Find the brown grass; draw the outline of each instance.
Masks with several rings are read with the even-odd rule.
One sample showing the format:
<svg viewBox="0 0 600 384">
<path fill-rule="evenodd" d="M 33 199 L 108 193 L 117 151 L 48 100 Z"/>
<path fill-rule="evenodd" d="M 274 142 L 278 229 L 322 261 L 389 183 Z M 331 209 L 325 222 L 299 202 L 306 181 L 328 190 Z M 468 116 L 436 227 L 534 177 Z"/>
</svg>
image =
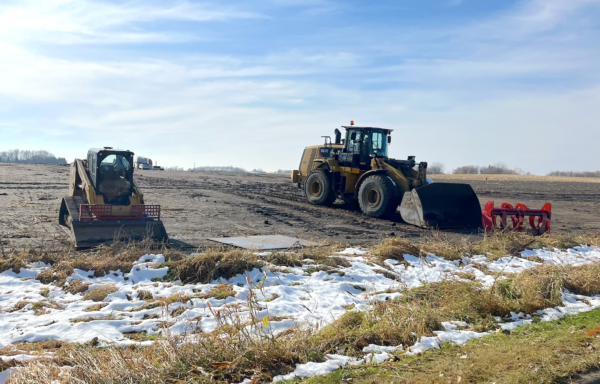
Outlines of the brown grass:
<svg viewBox="0 0 600 384">
<path fill-rule="evenodd" d="M 560 290 L 567 281 L 574 280 L 589 294 L 596 289 L 594 272 L 588 273 L 582 268 L 544 266 L 515 275 L 509 279 L 498 280 L 492 288 L 485 289 L 471 281 L 446 281 L 408 290 L 397 300 L 375 304 L 371 310 L 366 312 L 350 311 L 334 322 L 320 330 L 292 329 L 275 338 L 266 335 L 257 338 L 245 326 L 262 323 L 255 312 L 250 322 L 239 316 L 235 307 L 224 308 L 215 315 L 220 327 L 212 333 L 201 333 L 194 335 L 194 344 L 188 344 L 183 337 L 160 338 L 149 348 L 118 348 L 98 349 L 87 346 L 70 346 L 58 354 L 56 365 L 32 363 L 26 372 L 29 376 L 43 372 L 50 377 L 57 377 L 58 364 L 76 366 L 68 373 L 75 379 L 92 383 L 145 382 L 192 382 L 226 381 L 239 382 L 248 377 L 259 378 L 267 381 L 277 374 L 288 373 L 296 364 L 311 361 L 323 361 L 324 354 L 331 353 L 362 356 L 362 348 L 368 344 L 391 345 L 412 345 L 420 336 L 433 335 L 434 330 L 441 330 L 441 321 L 458 320 L 466 321 L 476 331 L 494 330 L 497 326 L 492 316 L 505 316 L 511 311 L 531 313 L 560 303 Z M 251 308 L 259 308 L 251 295 L 249 304 Z M 168 302 L 185 301 L 185 298 L 167 298 Z M 161 300 L 146 305 L 165 305 Z M 229 287 L 221 284 L 220 290 L 229 291 Z M 108 318 L 93 318 L 85 321 L 104 320 Z"/>
<path fill-rule="evenodd" d="M 144 290 L 137 290 L 138 298 L 138 300 L 152 300 L 153 298 L 153 296 L 151 292 Z"/>
<path fill-rule="evenodd" d="M 100 302 L 104 300 L 108 295 L 118 291 L 118 290 L 114 285 L 108 284 L 109 285 L 104 285 L 93 289 L 85 293 L 82 300 L 91 300 L 95 302 Z"/>
<path fill-rule="evenodd" d="M 580 382 L 572 379 L 578 374 L 597 369 L 600 358 L 600 338 L 590 335 L 590 329 L 594 323 L 594 315 L 584 314 L 573 318 L 567 318 L 551 323 L 540 323 L 524 327 L 507 335 L 500 333 L 470 342 L 463 346 L 446 345 L 440 350 L 429 351 L 420 356 L 401 358 L 398 363 L 385 363 L 378 367 L 361 367 L 355 370 L 347 370 L 336 375 L 346 377 L 344 381 L 359 384 L 386 383 L 392 384 L 467 383 L 569 383 Z M 331 384 L 339 382 L 332 377 L 307 380 L 305 384 Z M 595 314 L 597 323 L 598 310 Z"/>
<path fill-rule="evenodd" d="M 21 268 L 25 268 L 26 267 L 25 263 L 20 255 L 16 255 L 4 260 L 0 260 L 0 273 L 4 272 L 8 270 L 12 270 L 15 273 L 19 273 Z"/>
<path fill-rule="evenodd" d="M 73 323 L 77 323 L 86 322 L 99 321 L 106 320 L 104 321 L 113 320 L 120 320 L 123 318 L 114 316 L 112 314 L 105 316 L 89 317 L 73 318 L 69 320 Z"/>
<path fill-rule="evenodd" d="M 243 274 L 256 268 L 260 268 L 265 265 L 252 252 L 237 250 L 226 252 L 220 252 L 209 250 L 204 254 L 191 257 L 175 262 L 170 265 L 169 272 L 166 279 L 171 281 L 180 280 L 183 284 L 200 283 L 209 283 L 220 278 L 229 279 L 239 274 Z"/>
<path fill-rule="evenodd" d="M 453 236 L 435 230 L 430 236 L 421 243 L 412 243 L 408 240 L 397 237 L 388 238 L 379 244 L 371 248 L 371 252 L 374 257 L 374 261 L 382 265 L 385 259 L 403 260 L 402 254 L 407 254 L 419 257 L 428 254 L 433 254 L 451 260 L 459 260 L 467 256 L 486 255 L 490 261 L 503 257 L 513 255 L 518 256 L 524 249 L 532 249 L 547 248 L 551 250 L 555 248 L 563 250 L 581 245 L 591 245 L 600 246 L 600 235 L 591 234 L 573 237 L 555 235 L 550 233 L 537 237 L 525 233 L 513 232 L 498 232 L 494 234 L 484 236 L 480 241 L 469 241 L 461 236 Z"/>
<path fill-rule="evenodd" d="M 70 293 L 76 295 L 74 294 L 82 293 L 86 292 L 91 284 L 89 283 L 84 283 L 79 279 L 75 280 L 70 281 L 68 286 L 66 285 L 63 286 L 63 290 Z"/>
<path fill-rule="evenodd" d="M 95 348 L 90 345 L 67 345 L 59 350 L 53 363 L 30 362 L 22 375 L 15 378 L 14 384 L 24 383 L 42 377 L 69 382 L 105 383 L 169 382 L 174 383 L 239 382 L 248 377 L 270 381 L 274 375 L 288 373 L 299 363 L 324 360 L 324 354 L 331 353 L 362 356 L 362 348 L 368 344 L 391 345 L 411 345 L 421 336 L 428 336 L 441 329 L 441 321 L 464 320 L 477 332 L 497 329 L 493 316 L 505 316 L 512 312 L 533 313 L 538 310 L 560 304 L 560 292 L 564 288 L 583 294 L 600 293 L 600 264 L 581 267 L 545 266 L 497 280 L 493 287 L 485 289 L 475 281 L 445 281 L 405 291 L 400 299 L 374 304 L 371 310 L 364 312 L 349 311 L 331 324 L 321 329 L 291 329 L 275 337 L 261 332 L 262 320 L 258 315 L 260 304 L 251 290 L 247 308 L 224 306 L 214 313 L 219 326 L 213 333 L 200 332 L 192 335 L 194 343 L 188 343 L 186 337 L 158 337 L 152 346 L 145 348 Z M 209 250 L 205 254 L 187 258 L 172 257 L 165 265 L 169 266 L 168 279 L 191 283 L 209 283 L 222 277 L 226 279 L 264 265 L 268 262 L 276 265 L 293 266 L 308 258 L 314 260 L 318 267 L 333 272 L 336 267 L 350 265 L 345 258 L 331 257 L 333 246 L 272 254 L 261 259 L 250 252 Z M 424 244 L 413 244 L 401 238 L 390 238 L 371 250 L 374 261 L 381 262 L 386 259 L 402 260 L 403 253 L 419 255 L 433 253 L 453 259 L 475 254 L 486 254 L 492 258 L 515 254 L 527 244 L 566 246 L 576 240 L 545 236 L 534 239 L 522 234 L 499 233 L 472 244 L 434 233 Z M 53 272 L 42 276 L 58 284 L 66 278 L 69 268 L 79 268 L 78 258 L 69 256 L 68 260 L 55 263 Z M 151 301 L 131 311 L 156 308 L 178 302 L 187 303 L 191 298 L 184 295 L 155 299 L 138 290 L 138 297 Z M 109 262 L 102 262 L 95 253 L 86 266 L 97 263 L 101 271 L 116 265 L 114 248 L 106 247 L 104 251 Z M 85 293 L 84 300 L 102 301 L 116 288 L 108 284 Z M 230 284 L 222 284 L 213 288 L 205 297 L 226 298 L 236 293 Z M 129 263 L 139 259 L 136 248 L 123 257 Z M 76 319 L 75 321 L 111 320 L 111 316 Z M 76 367 L 59 377 L 60 367 L 65 365 Z M 187 309 L 180 305 L 172 313 L 179 316 Z M 241 315 L 240 311 L 250 309 L 251 320 Z M 584 240 L 591 245 L 598 237 L 590 236 Z M 101 303 L 87 309 L 99 310 Z M 130 337 L 144 339 L 144 334 Z M 42 309 L 47 308 L 44 304 L 35 304 Z M 272 321 L 281 320 L 271 316 Z"/>
<path fill-rule="evenodd" d="M 235 296 L 236 292 L 230 284 L 220 284 L 211 289 L 208 293 L 204 293 L 194 296 L 201 299 L 213 298 L 221 300 L 231 296 Z"/>
<path fill-rule="evenodd" d="M 90 306 L 85 309 L 85 312 L 91 312 L 100 311 L 100 310 L 108 305 L 108 303 L 98 303 L 100 304 L 95 304 Z"/>
</svg>

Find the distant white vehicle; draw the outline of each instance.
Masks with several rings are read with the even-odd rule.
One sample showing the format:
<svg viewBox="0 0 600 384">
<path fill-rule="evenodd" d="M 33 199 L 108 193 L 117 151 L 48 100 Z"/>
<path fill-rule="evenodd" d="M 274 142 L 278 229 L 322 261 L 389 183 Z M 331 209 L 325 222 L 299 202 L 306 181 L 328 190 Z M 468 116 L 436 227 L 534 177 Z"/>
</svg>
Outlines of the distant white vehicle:
<svg viewBox="0 0 600 384">
<path fill-rule="evenodd" d="M 138 156 L 134 159 L 135 164 L 135 168 L 137 169 L 148 170 L 153 170 L 153 164 L 152 160 L 146 157 Z"/>
</svg>

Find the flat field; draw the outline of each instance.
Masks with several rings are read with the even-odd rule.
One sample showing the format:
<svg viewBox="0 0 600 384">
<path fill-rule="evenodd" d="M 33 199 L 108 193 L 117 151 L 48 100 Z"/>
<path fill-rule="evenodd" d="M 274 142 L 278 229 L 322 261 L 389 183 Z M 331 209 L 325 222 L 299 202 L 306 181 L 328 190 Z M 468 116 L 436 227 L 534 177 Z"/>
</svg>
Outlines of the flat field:
<svg viewBox="0 0 600 384">
<path fill-rule="evenodd" d="M 354 245 L 371 245 L 392 234 L 418 241 L 429 235 L 429 231 L 403 224 L 398 213 L 390 220 L 373 219 L 362 215 L 359 210 L 347 210 L 341 201 L 330 208 L 313 206 L 306 203 L 302 193 L 287 175 L 267 174 L 248 174 L 136 171 L 136 177 L 145 195 L 146 203 L 162 205 L 162 217 L 169 236 L 182 246 L 208 247 L 214 244 L 206 239 L 215 237 L 280 234 L 321 242 L 326 240 Z M 68 239 L 57 223 L 60 200 L 67 192 L 69 166 L 22 164 L 0 164 L 0 242 L 16 247 L 41 245 L 49 240 L 64 242 Z M 521 202 L 532 208 L 540 208 L 547 201 L 553 205 L 552 231 L 568 233 L 587 232 L 600 230 L 600 180 L 590 179 L 493 175 L 439 175 L 432 178 L 437 182 L 462 182 L 472 184 L 483 206 L 487 200 L 495 200 L 497 205 L 503 202 L 515 203 Z M 457 235 L 474 236 L 478 233 L 456 232 Z"/>
</svg>

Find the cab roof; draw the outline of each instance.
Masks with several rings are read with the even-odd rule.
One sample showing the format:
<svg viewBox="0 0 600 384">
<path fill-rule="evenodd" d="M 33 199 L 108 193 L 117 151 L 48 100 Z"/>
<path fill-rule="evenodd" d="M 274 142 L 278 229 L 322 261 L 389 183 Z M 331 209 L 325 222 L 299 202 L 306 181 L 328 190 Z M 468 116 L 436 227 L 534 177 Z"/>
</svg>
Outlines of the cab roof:
<svg viewBox="0 0 600 384">
<path fill-rule="evenodd" d="M 382 130 L 388 132 L 388 133 L 393 131 L 393 129 L 382 128 L 376 127 L 370 127 L 362 126 L 364 127 L 354 126 L 343 126 L 341 127 L 347 129 L 345 130 L 354 129 L 375 129 Z"/>
<path fill-rule="evenodd" d="M 125 150 L 115 149 L 112 147 L 105 147 L 103 148 L 92 148 L 88 150 L 88 154 L 98 154 L 99 152 L 103 152 L 113 154 L 117 154 L 121 153 L 123 154 L 127 154 L 131 153 L 133 155 L 134 153 L 128 150 Z"/>
</svg>

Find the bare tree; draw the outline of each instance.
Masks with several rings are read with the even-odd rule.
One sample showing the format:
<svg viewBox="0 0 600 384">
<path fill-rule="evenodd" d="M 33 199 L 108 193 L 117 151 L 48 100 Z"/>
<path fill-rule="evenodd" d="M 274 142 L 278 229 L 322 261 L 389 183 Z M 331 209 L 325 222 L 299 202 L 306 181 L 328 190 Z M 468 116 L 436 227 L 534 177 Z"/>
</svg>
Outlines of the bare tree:
<svg viewBox="0 0 600 384">
<path fill-rule="evenodd" d="M 481 167 L 480 169 L 480 173 L 483 174 L 517 174 L 517 170 L 509 169 L 507 165 L 502 163 L 498 163 L 494 165 L 489 165 L 486 167 Z"/>
<path fill-rule="evenodd" d="M 430 165 L 429 165 L 427 169 L 427 173 L 432 174 L 444 174 L 445 172 L 445 166 L 443 163 L 439 162 L 435 162 Z"/>
<path fill-rule="evenodd" d="M 479 172 L 479 166 L 469 165 L 467 166 L 462 166 L 457 168 L 452 171 L 453 174 L 478 174 Z"/>
</svg>

